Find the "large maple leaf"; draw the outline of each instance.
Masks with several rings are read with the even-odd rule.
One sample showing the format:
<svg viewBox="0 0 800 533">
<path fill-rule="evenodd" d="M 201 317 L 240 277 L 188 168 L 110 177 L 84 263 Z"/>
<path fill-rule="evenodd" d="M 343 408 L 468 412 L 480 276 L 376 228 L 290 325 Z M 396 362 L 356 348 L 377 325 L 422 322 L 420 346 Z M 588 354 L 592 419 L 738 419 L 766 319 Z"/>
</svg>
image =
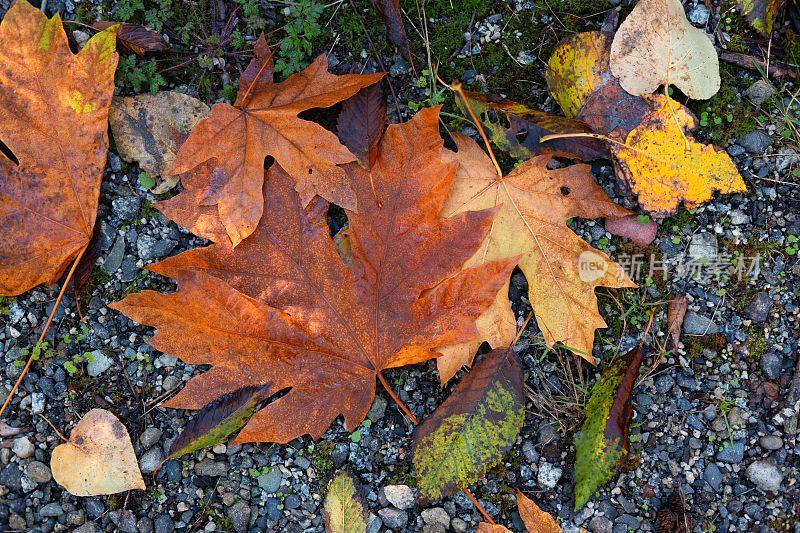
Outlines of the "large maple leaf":
<svg viewBox="0 0 800 533">
<path fill-rule="evenodd" d="M 272 82 L 272 55 L 262 35 L 255 48 L 256 56 L 241 78 L 238 96 L 234 105 L 219 103 L 212 107 L 211 116 L 197 125 L 180 149 L 172 165 L 172 174 L 183 174 L 198 168 L 202 175 L 183 180 L 184 192 L 158 206 L 166 215 L 195 233 L 216 240 L 226 233 L 234 247 L 254 231 L 263 213 L 262 185 L 266 158 L 271 155 L 296 182 L 296 189 L 305 204 L 317 195 L 348 209 L 356 209 L 356 200 L 345 173 L 338 165 L 354 161 L 356 157 L 331 133 L 316 123 L 297 117 L 302 112 L 314 108 L 329 107 L 353 95 L 361 89 L 378 81 L 383 73 L 366 75 L 353 74 L 337 76 L 327 71 L 327 57 L 321 54 L 309 67 L 280 83 Z"/>
<path fill-rule="evenodd" d="M 66 268 L 89 242 L 93 231 L 100 185 L 108 147 L 107 118 L 114 87 L 114 72 L 117 62 L 115 50 L 115 27 L 102 31 L 89 40 L 79 54 L 72 54 L 58 14 L 50 19 L 25 1 L 20 0 L 11 7 L 0 24 L 0 139 L 11 152 L 7 155 L 0 151 L 0 295 L 18 295 L 41 283 L 55 283 Z"/>
<path fill-rule="evenodd" d="M 596 287 L 636 287 L 621 267 L 602 252 L 593 248 L 566 226 L 570 217 L 594 218 L 607 217 L 617 218 L 629 215 L 629 211 L 611 201 L 592 179 L 589 165 L 580 164 L 553 170 L 547 170 L 548 155 L 537 156 L 527 161 L 500 180 L 487 154 L 470 138 L 454 134 L 458 152 L 447 155 L 460 165 L 442 216 L 450 216 L 470 210 L 499 207 L 500 211 L 485 242 L 465 266 L 475 266 L 504 257 L 522 254 L 519 265 L 528 280 L 530 300 L 538 323 L 548 347 L 560 342 L 590 362 L 594 362 L 592 351 L 595 329 L 607 327 L 597 308 Z M 492 307 L 477 320 L 480 336 L 494 347 L 509 346 L 515 337 L 516 321 L 510 306 L 507 284 L 499 291 Z M 480 342 L 470 342 L 457 346 L 447 347 L 437 362 L 442 382 L 446 382 L 464 365 L 469 365 Z"/>
<path fill-rule="evenodd" d="M 237 438 L 237 442 L 258 441 L 287 442 L 306 433 L 318 438 L 338 415 L 344 415 L 345 426 L 352 431 L 364 418 L 374 398 L 376 378 L 383 369 L 421 362 L 437 355 L 436 348 L 476 338 L 475 318 L 488 308 L 518 258 L 501 260 L 462 270 L 463 264 L 478 250 L 494 219 L 496 209 L 465 212 L 446 219 L 439 216 L 454 177 L 455 165 L 445 162 L 438 127 L 438 109 L 430 107 L 405 124 L 389 126 L 381 141 L 370 173 L 355 162 L 346 167 L 359 207 L 359 213 L 348 211 L 352 249 L 352 267 L 339 257 L 322 217 L 304 210 L 304 203 L 292 189 L 292 181 L 279 165 L 272 166 L 264 183 L 265 218 L 252 235 L 233 250 L 223 243 L 189 251 L 151 266 L 151 270 L 177 280 L 178 291 L 170 295 L 149 291 L 134 294 L 113 305 L 133 319 L 159 329 L 150 344 L 191 364 L 211 364 L 214 368 L 192 379 L 167 406 L 196 409 L 223 394 L 245 386 L 272 382 L 272 392 L 291 387 L 288 393 L 257 412 Z"/>
</svg>

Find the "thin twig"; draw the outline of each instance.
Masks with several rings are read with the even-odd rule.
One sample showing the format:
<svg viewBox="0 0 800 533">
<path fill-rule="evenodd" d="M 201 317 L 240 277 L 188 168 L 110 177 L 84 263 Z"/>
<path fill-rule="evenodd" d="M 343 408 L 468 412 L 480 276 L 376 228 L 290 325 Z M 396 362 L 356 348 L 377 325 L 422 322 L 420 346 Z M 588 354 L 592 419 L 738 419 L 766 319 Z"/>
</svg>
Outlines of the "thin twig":
<svg viewBox="0 0 800 533">
<path fill-rule="evenodd" d="M 88 247 L 84 247 L 76 257 L 65 279 L 41 333 L 37 341 L 35 346 L 39 344 L 44 338 L 49 329 L 68 286 L 80 260 Z M 23 369 L 0 409 L 0 417 L 5 412 L 25 376 L 29 370 L 34 359 L 34 354 L 35 350 L 31 350 L 31 353 Z"/>
<path fill-rule="evenodd" d="M 57 435 L 60 438 L 65 442 L 69 441 L 68 440 L 68 439 L 64 437 L 62 433 L 55 427 L 49 419 L 40 413 L 38 413 L 38 416 L 48 424 L 53 430 Z"/>
<path fill-rule="evenodd" d="M 451 85 L 443 84 L 448 88 L 457 93 L 462 100 L 467 111 L 486 146 L 488 153 L 495 168 L 498 178 L 498 182 L 503 182 L 503 174 L 499 164 L 493 152 L 488 138 L 484 130 L 480 121 L 472 109 L 466 96 L 463 91 L 461 84 L 456 82 Z"/>
<path fill-rule="evenodd" d="M 418 426 L 418 421 L 416 417 L 413 413 L 399 397 L 394 391 L 388 383 L 382 373 L 383 372 L 378 372 L 378 378 L 384 388 L 392 399 L 405 414 L 409 419 L 414 426 Z"/>
<path fill-rule="evenodd" d="M 476 508 L 486 521 L 493 525 L 496 524 L 494 520 L 491 517 L 485 510 L 468 488 L 462 488 L 462 490 L 467 496 Z"/>
</svg>

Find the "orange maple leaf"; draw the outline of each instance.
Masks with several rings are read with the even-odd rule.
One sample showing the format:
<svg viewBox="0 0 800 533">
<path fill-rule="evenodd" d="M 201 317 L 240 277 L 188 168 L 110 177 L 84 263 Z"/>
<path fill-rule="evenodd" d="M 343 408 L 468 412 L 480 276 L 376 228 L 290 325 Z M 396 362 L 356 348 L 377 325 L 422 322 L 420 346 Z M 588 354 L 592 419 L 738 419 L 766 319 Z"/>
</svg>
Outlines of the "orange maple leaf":
<svg viewBox="0 0 800 533">
<path fill-rule="evenodd" d="M 167 406 L 196 410 L 221 395 L 244 386 L 272 382 L 272 392 L 290 388 L 289 392 L 254 415 L 235 442 L 268 441 L 285 443 L 306 433 L 318 439 L 337 416 L 344 415 L 345 427 L 352 432 L 364 418 L 374 398 L 376 377 L 385 384 L 381 371 L 437 357 L 436 348 L 476 338 L 475 318 L 488 308 L 518 258 L 505 259 L 462 270 L 464 263 L 478 250 L 494 219 L 496 209 L 464 212 L 445 219 L 440 216 L 456 171 L 455 165 L 444 161 L 438 127 L 438 109 L 429 107 L 404 124 L 389 126 L 380 143 L 370 172 L 354 162 L 346 167 L 360 212 L 348 211 L 352 266 L 339 257 L 322 216 L 304 211 L 304 202 L 292 189 L 292 180 L 279 165 L 272 166 L 263 187 L 265 221 L 234 250 L 223 243 L 189 251 L 149 267 L 178 281 L 178 291 L 168 295 L 145 290 L 112 305 L 133 319 L 159 329 L 150 344 L 191 364 L 211 364 L 214 368 L 192 379 Z M 311 208 L 327 207 L 318 200 Z"/>
<path fill-rule="evenodd" d="M 332 133 L 315 123 L 299 118 L 298 114 L 309 109 L 329 107 L 353 95 L 361 89 L 378 81 L 383 73 L 366 75 L 352 74 L 338 76 L 327 72 L 327 57 L 321 54 L 309 67 L 280 83 L 272 82 L 272 55 L 262 35 L 255 47 L 256 56 L 242 77 L 235 105 L 220 102 L 212 107 L 211 116 L 197 125 L 180 149 L 172 165 L 172 174 L 183 174 L 196 169 L 201 175 L 192 175 L 182 181 L 185 192 L 158 206 L 167 216 L 197 234 L 218 241 L 225 233 L 234 247 L 254 231 L 263 213 L 264 200 L 262 194 L 265 160 L 270 155 L 294 179 L 296 188 L 305 206 L 316 194 L 347 209 L 356 209 L 356 200 L 345 173 L 338 165 L 354 161 L 355 157 Z"/>
<path fill-rule="evenodd" d="M 0 137 L 11 153 L 0 152 L 0 295 L 18 295 L 42 283 L 55 283 L 66 268 L 85 248 L 92 236 L 100 187 L 108 146 L 107 119 L 114 88 L 114 73 L 118 57 L 115 51 L 115 28 L 110 28 L 95 35 L 76 56 L 71 51 L 58 14 L 50 19 L 24 0 L 20 0 L 11 7 L 0 23 Z"/>
</svg>

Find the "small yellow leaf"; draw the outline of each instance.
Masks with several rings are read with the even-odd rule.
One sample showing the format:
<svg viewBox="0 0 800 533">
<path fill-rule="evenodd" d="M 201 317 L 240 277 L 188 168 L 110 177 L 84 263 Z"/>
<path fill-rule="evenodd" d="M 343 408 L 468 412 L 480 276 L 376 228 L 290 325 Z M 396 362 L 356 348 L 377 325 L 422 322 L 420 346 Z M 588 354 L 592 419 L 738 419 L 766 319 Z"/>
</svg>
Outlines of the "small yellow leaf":
<svg viewBox="0 0 800 533">
<path fill-rule="evenodd" d="M 555 48 L 549 60 L 546 75 L 549 92 L 558 103 L 565 115 L 573 119 L 592 93 L 610 79 L 609 60 L 610 36 L 602 32 L 583 32 L 566 37 Z"/>
<path fill-rule="evenodd" d="M 133 489 L 146 489 L 141 475 L 128 432 L 116 416 L 104 409 L 93 409 L 73 427 L 69 441 L 56 447 L 51 456 L 51 468 L 55 481 L 75 496 L 88 496 L 112 494 Z"/>
<path fill-rule="evenodd" d="M 710 145 L 703 145 L 692 138 L 689 133 L 696 125 L 696 119 L 680 104 L 662 95 L 650 97 L 657 105 L 654 111 L 647 115 L 640 124 L 629 133 L 624 144 L 612 143 L 611 148 L 616 160 L 618 170 L 638 195 L 639 203 L 645 210 L 660 215 L 666 215 L 675 211 L 681 201 L 690 209 L 710 199 L 715 190 L 723 194 L 746 191 L 746 185 L 728 154 Z"/>
<path fill-rule="evenodd" d="M 355 487 L 352 479 L 348 474 L 341 472 L 331 481 L 325 501 L 323 511 L 327 533 L 364 533 L 367 527 L 366 512 Z"/>
</svg>

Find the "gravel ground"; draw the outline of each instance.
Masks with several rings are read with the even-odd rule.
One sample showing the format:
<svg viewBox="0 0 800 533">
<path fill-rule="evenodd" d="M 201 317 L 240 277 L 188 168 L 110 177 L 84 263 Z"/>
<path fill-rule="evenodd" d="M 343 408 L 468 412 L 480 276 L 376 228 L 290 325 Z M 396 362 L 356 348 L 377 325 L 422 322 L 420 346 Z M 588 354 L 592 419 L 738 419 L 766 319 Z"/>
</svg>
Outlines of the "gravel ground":
<svg viewBox="0 0 800 533">
<path fill-rule="evenodd" d="M 597 355 L 607 361 L 634 345 L 651 307 L 658 308 L 656 338 L 663 341 L 666 301 L 674 295 L 687 294 L 691 305 L 683 326 L 685 347 L 667 355 L 635 391 L 631 457 L 624 472 L 577 513 L 572 511 L 573 434 L 579 424 L 585 388 L 597 377 L 594 369 L 580 368 L 570 355 L 544 352 L 536 326 L 531 324 L 522 339 L 522 358 L 531 392 L 525 429 L 506 461 L 494 469 L 472 490 L 497 521 L 522 532 L 512 489 L 521 489 L 563 522 L 565 531 L 587 530 L 599 533 L 655 530 L 655 515 L 672 489 L 681 488 L 697 531 L 800 531 L 799 442 L 786 412 L 786 401 L 798 355 L 800 266 L 795 244 L 800 231 L 797 146 L 782 136 L 781 112 L 765 110 L 761 127 L 726 144 L 750 189 L 747 194 L 720 197 L 690 214 L 685 211 L 662 224 L 657 240 L 644 252 L 605 232 L 601 221 L 573 221 L 575 231 L 614 257 L 644 253 L 640 291 L 600 291 L 601 306 L 611 327 L 596 342 Z M 99 256 L 86 290 L 68 293 L 49 333 L 50 349 L 26 376 L 4 422 L 27 430 L 0 445 L 0 529 L 11 531 L 142 531 L 323 531 L 321 505 L 327 480 L 340 468 L 348 469 L 362 486 L 371 513 L 369 531 L 473 531 L 480 518 L 466 497 L 459 494 L 425 510 L 414 503 L 414 480 L 410 468 L 411 427 L 380 389 L 367 421 L 351 435 L 337 421 L 318 443 L 304 437 L 286 445 L 219 446 L 165 464 L 152 483 L 149 475 L 187 420 L 186 412 L 156 407 L 157 402 L 200 370 L 154 350 L 145 343 L 153 333 L 105 306 L 142 287 L 171 291 L 171 283 L 141 269 L 159 259 L 204 244 L 151 208 L 154 197 L 137 184 L 138 168 L 123 163 L 112 149 L 100 199 Z M 149 489 L 106 497 L 77 498 L 53 482 L 48 458 L 60 440 L 45 418 L 63 433 L 93 406 L 110 409 L 122 419 L 131 435 Z M 59 288 L 40 287 L 20 297 L 3 301 L 0 317 L 2 388 L 7 391 L 19 373 L 23 350 L 34 342 Z M 419 418 L 431 413 L 453 388 L 439 389 L 434 363 L 389 372 L 390 382 Z M 676 277 L 674 269 L 690 260 L 708 265 L 759 256 L 757 268 L 743 276 Z M 402 114 L 411 115 L 406 103 L 417 90 L 402 58 L 387 57 Z M 614 200 L 631 205 L 608 165 L 594 165 L 595 176 Z M 530 308 L 524 296 L 525 278 L 516 272 L 511 293 L 521 317 Z M 671 266 L 672 273 L 646 282 L 651 253 Z M 476 32 L 491 38 L 500 19 L 475 21 Z M 332 59 L 335 71 L 348 71 L 354 58 Z M 743 93 L 758 77 L 739 71 Z M 74 6 L 69 0 L 53 4 L 70 18 Z M 703 23 L 702 3 L 689 11 L 694 22 Z M 469 82 L 492 74 L 468 71 Z M 644 368 L 654 364 L 655 350 L 651 349 Z"/>
</svg>

